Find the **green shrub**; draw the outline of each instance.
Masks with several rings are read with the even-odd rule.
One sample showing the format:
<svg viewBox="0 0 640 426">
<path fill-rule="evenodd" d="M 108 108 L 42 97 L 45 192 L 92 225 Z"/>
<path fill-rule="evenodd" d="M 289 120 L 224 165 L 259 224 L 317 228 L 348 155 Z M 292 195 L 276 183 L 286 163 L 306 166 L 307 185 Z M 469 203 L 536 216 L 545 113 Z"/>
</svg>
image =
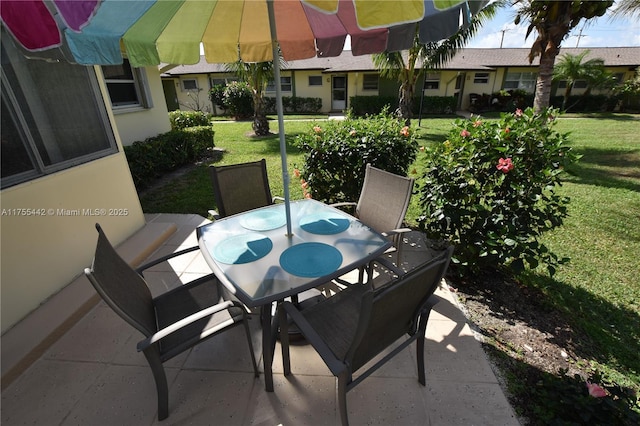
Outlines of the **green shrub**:
<svg viewBox="0 0 640 426">
<path fill-rule="evenodd" d="M 252 92 L 250 86 L 244 82 L 237 81 L 227 84 L 223 93 L 223 103 L 227 111 L 237 120 L 246 119 L 253 116 L 253 101 Z"/>
<path fill-rule="evenodd" d="M 409 167 L 415 161 L 418 146 L 413 129 L 405 126 L 385 110 L 381 113 L 367 119 L 355 118 L 348 114 L 344 120 L 333 120 L 314 125 L 309 132 L 296 137 L 295 143 L 304 153 L 304 165 L 299 172 L 305 191 L 313 198 L 330 203 L 344 201 L 357 201 L 363 181 L 367 163 L 396 174 L 406 175 Z"/>
<path fill-rule="evenodd" d="M 457 107 L 457 98 L 454 96 L 443 97 L 445 96 L 425 96 L 422 100 L 422 114 L 437 114 L 441 115 L 446 114 L 451 114 L 455 112 Z M 412 105 L 412 112 L 417 118 L 420 113 L 420 106 L 421 98 L 416 97 Z"/>
<path fill-rule="evenodd" d="M 394 109 L 398 106 L 398 98 L 395 96 L 352 96 L 349 101 L 350 109 L 356 117 L 381 113 L 385 108 Z"/>
<path fill-rule="evenodd" d="M 445 142 L 428 149 L 424 175 L 418 181 L 419 200 L 423 215 L 419 219 L 420 226 L 430 238 L 447 240 L 457 246 L 453 262 L 459 266 L 460 274 L 475 272 L 484 267 L 509 267 L 515 272 L 523 271 L 525 262 L 534 269 L 542 261 L 552 276 L 556 267 L 567 259 L 559 259 L 537 240 L 543 232 L 559 227 L 567 213 L 568 198 L 557 195 L 555 191 L 564 167 L 579 158 L 565 145 L 567 136 L 554 131 L 556 110 L 549 110 L 536 115 L 530 107 L 525 111 L 502 115 L 500 120 L 482 121 L 478 118 L 458 119 Z"/>
<path fill-rule="evenodd" d="M 286 96 L 282 98 L 283 104 L 283 111 L 286 113 L 298 113 L 305 114 L 318 113 L 322 107 L 322 98 L 306 97 L 290 97 Z M 269 114 L 276 114 L 276 103 L 275 98 L 269 97 L 264 97 L 265 107 L 265 111 Z"/>
<path fill-rule="evenodd" d="M 355 96 L 350 98 L 350 108 L 356 116 L 361 116 L 374 114 L 378 114 L 386 107 L 395 110 L 398 105 L 398 98 L 394 96 Z M 450 114 L 455 112 L 457 104 L 457 98 L 453 96 L 446 97 L 438 96 L 425 96 L 423 100 L 419 97 L 415 97 L 412 104 L 412 112 L 415 117 L 418 117 L 420 113 L 420 103 L 422 100 L 422 114 Z"/>
<path fill-rule="evenodd" d="M 210 126 L 210 121 L 208 115 L 200 111 L 185 111 L 177 110 L 169 112 L 169 117 L 171 125 L 172 130 L 176 130 L 199 126 Z"/>
<path fill-rule="evenodd" d="M 214 132 L 212 126 L 201 126 L 199 127 L 192 127 L 180 130 L 175 130 L 149 138 L 143 141 L 136 141 L 132 145 L 124 147 L 125 153 L 134 182 L 138 190 L 144 189 L 155 179 L 168 172 L 190 163 L 197 161 L 207 156 L 214 146 Z"/>
<path fill-rule="evenodd" d="M 535 425 L 637 425 L 640 421 L 640 415 L 633 409 L 638 407 L 638 398 L 631 389 L 625 388 L 613 382 L 605 382 L 602 376 L 598 371 L 594 371 L 586 380 L 579 375 L 568 376 L 566 369 L 561 369 L 558 375 L 544 373 L 538 382 L 522 390 L 518 396 L 529 401 L 528 408 L 530 417 L 535 419 Z"/>
<path fill-rule="evenodd" d="M 216 84 L 218 85 L 213 85 L 209 92 L 209 97 L 211 101 L 214 106 L 224 110 L 225 109 L 224 98 L 225 84 Z"/>
</svg>

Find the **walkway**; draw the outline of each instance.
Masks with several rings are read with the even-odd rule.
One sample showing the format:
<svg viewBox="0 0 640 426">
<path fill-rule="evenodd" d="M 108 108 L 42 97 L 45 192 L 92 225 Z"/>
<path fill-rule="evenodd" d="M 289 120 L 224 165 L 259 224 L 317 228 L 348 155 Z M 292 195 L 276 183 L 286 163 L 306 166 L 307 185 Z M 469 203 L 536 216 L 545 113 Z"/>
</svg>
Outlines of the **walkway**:
<svg viewBox="0 0 640 426">
<path fill-rule="evenodd" d="M 1 425 L 157 425 L 155 385 L 144 357 L 135 351 L 135 344 L 142 337 L 100 302 L 2 392 Z M 425 388 L 418 384 L 415 358 L 415 347 L 408 348 L 347 395 L 351 425 L 519 425 L 479 344 L 475 339 L 453 295 L 444 285 L 436 293 L 440 299 L 428 323 L 426 351 L 427 383 Z M 170 418 L 160 424 L 174 425 L 339 425 L 334 378 L 310 346 L 301 344 L 292 347 L 292 378 L 283 377 L 278 344 L 274 364 L 275 393 L 265 393 L 263 377 L 254 379 L 241 327 L 209 340 L 166 364 L 170 390 Z M 196 252 L 180 261 L 154 268 L 148 275 L 154 294 L 210 272 L 201 256 Z M 156 251 L 155 256 L 196 244 L 194 229 L 205 220 L 195 215 L 148 215 L 148 223 L 173 222 L 178 230 Z M 421 234 L 415 233 L 410 236 L 403 257 L 409 261 L 427 254 Z M 255 348 L 261 348 L 259 322 L 257 316 L 251 320 Z"/>
</svg>

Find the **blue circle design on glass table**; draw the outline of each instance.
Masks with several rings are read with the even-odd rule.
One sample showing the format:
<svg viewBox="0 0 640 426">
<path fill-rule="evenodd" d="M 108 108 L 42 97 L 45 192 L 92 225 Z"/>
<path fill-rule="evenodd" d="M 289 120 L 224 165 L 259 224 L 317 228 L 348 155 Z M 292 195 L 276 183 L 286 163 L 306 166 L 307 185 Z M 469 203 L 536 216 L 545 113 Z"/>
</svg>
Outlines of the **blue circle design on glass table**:
<svg viewBox="0 0 640 426">
<path fill-rule="evenodd" d="M 267 255 L 273 249 L 273 242 L 267 237 L 258 233 L 250 233 L 248 234 L 243 234 L 230 237 L 223 240 L 215 246 L 212 254 L 215 260 L 227 264 L 243 264 L 255 261 Z"/>
<path fill-rule="evenodd" d="M 240 225 L 245 228 L 256 231 L 265 231 L 275 229 L 284 226 L 286 223 L 286 217 L 283 211 L 269 209 L 259 210 L 253 212 L 245 213 L 240 220 Z"/>
<path fill-rule="evenodd" d="M 325 235 L 337 234 L 344 231 L 350 227 L 350 221 L 346 218 L 330 212 L 328 213 L 317 213 L 304 216 L 300 221 L 300 227 L 304 230 L 312 234 Z"/>
<path fill-rule="evenodd" d="M 339 250 L 334 247 L 327 244 L 315 242 L 308 242 L 295 245 L 285 250 L 280 257 L 280 265 L 287 272 L 300 277 L 320 277 L 334 272 L 341 266 L 343 258 Z"/>
</svg>

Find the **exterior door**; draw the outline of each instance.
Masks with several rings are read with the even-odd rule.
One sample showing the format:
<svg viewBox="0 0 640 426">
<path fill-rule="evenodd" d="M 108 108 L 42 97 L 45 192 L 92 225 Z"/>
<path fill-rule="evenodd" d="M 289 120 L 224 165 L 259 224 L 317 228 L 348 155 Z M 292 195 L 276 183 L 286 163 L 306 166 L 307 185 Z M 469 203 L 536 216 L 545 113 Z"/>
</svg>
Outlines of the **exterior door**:
<svg viewBox="0 0 640 426">
<path fill-rule="evenodd" d="M 336 110 L 341 111 L 347 108 L 347 75 L 333 75 L 332 78 L 332 110 Z"/>
<path fill-rule="evenodd" d="M 168 111 L 173 111 L 179 109 L 177 94 L 174 82 L 173 80 L 162 80 L 163 88 Z"/>
</svg>

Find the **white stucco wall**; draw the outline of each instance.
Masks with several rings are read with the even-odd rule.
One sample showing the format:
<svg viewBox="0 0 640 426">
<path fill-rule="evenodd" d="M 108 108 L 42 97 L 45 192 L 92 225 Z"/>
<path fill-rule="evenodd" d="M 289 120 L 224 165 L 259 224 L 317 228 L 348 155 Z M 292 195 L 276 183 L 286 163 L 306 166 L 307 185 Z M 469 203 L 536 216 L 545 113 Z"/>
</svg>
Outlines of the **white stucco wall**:
<svg viewBox="0 0 640 426">
<path fill-rule="evenodd" d="M 155 136 L 161 133 L 168 132 L 171 128 L 162 84 L 157 67 L 147 67 L 145 70 L 147 74 L 147 80 L 151 97 L 153 101 L 153 107 L 147 109 L 141 108 L 118 110 L 114 113 L 116 125 L 118 129 L 122 143 L 126 146 L 131 144 L 136 141 L 142 141 L 149 137 Z"/>
<path fill-rule="evenodd" d="M 114 129 L 119 152 L 115 154 L 5 189 L 0 194 L 0 208 L 9 211 L 16 209 L 37 209 L 45 214 L 39 216 L 13 215 L 5 214 L 0 217 L 0 243 L 1 321 L 3 333 L 82 273 L 84 268 L 90 265 L 95 247 L 97 233 L 94 226 L 96 222 L 101 223 L 114 244 L 118 244 L 144 226 L 145 220 L 116 129 Z M 102 95 L 107 96 L 103 81 L 99 78 Z M 110 122 L 114 122 L 113 115 L 108 111 Z M 146 123 L 140 122 L 139 127 L 146 127 Z"/>
</svg>

